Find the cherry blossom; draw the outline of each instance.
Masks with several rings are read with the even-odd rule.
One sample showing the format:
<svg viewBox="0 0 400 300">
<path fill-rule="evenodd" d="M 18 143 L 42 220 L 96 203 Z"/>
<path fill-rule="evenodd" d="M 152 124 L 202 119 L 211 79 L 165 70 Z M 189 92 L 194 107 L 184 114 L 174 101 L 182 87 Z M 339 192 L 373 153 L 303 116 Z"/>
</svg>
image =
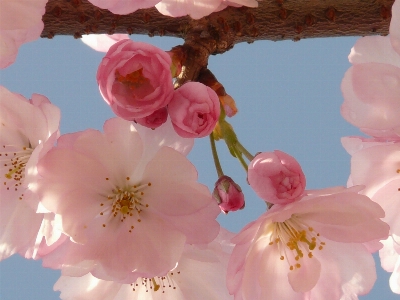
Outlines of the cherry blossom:
<svg viewBox="0 0 400 300">
<path fill-rule="evenodd" d="M 161 299 L 182 300 L 191 299 L 195 300 L 212 299 L 219 300 L 228 299 L 232 299 L 226 288 L 226 270 L 230 254 L 234 246 L 227 241 L 234 235 L 221 228 L 221 232 L 218 237 L 205 248 L 191 245 L 186 245 L 176 268 L 173 269 L 163 276 L 150 278 L 139 278 L 134 282 L 130 284 L 126 284 L 98 279 L 90 274 L 87 274 L 81 277 L 75 277 L 61 276 L 54 288 L 61 291 L 61 299 L 95 299 L 112 300 L 117 299 L 142 300 Z"/>
<path fill-rule="evenodd" d="M 182 253 L 185 244 L 207 244 L 215 238 L 219 230 L 219 225 L 215 220 L 220 211 L 207 188 L 197 182 L 197 172 L 193 165 L 178 151 L 170 147 L 178 143 L 177 149 L 185 151 L 187 143 L 178 138 L 174 140 L 159 134 L 152 130 L 145 128 L 139 134 L 136 125 L 115 117 L 104 124 L 104 133 L 94 130 L 90 130 L 61 136 L 56 147 L 48 152 L 38 165 L 39 174 L 44 178 L 37 183 L 42 205 L 58 217 L 59 226 L 69 239 L 48 256 L 44 258 L 44 265 L 56 268 L 67 268 L 74 265 L 85 265 L 85 273 L 90 272 L 96 277 L 107 280 L 111 278 L 125 283 L 132 282 L 138 277 L 150 278 L 164 274 L 175 267 Z"/>
<path fill-rule="evenodd" d="M 386 214 L 383 220 L 390 225 L 390 236 L 387 241 L 383 241 L 384 246 L 380 252 L 382 267 L 389 272 L 393 272 L 390 281 L 391 288 L 395 293 L 400 293 L 400 271 L 399 267 L 400 263 L 400 249 L 399 245 L 400 237 L 400 221 L 398 214 L 400 207 L 400 141 L 390 141 L 352 137 L 342 138 L 342 143 L 346 150 L 352 155 L 351 162 L 351 174 L 349 180 L 349 185 L 362 184 L 366 187 L 363 193 L 379 204 L 384 210 Z"/>
<path fill-rule="evenodd" d="M 388 234 L 388 226 L 379 219 L 385 216 L 382 208 L 367 197 L 358 193 L 363 187 L 343 188 L 339 187 L 306 192 L 308 193 L 301 200 L 284 205 L 275 205 L 255 221 L 246 226 L 232 241 L 236 245 L 229 262 L 227 280 L 229 292 L 235 295 L 235 299 L 243 299 L 247 300 L 266 299 L 298 300 L 303 299 L 313 300 L 326 299 L 356 299 L 357 295 L 368 293 L 376 279 L 375 266 L 372 256 L 363 243 L 386 238 Z"/>
<path fill-rule="evenodd" d="M 127 34 L 115 34 L 111 35 L 105 34 L 90 34 L 88 35 L 83 35 L 81 39 L 81 41 L 93 49 L 100 52 L 107 52 L 111 46 L 115 44 L 117 42 L 122 40 L 129 39 L 129 35 Z"/>
<path fill-rule="evenodd" d="M 244 208 L 245 204 L 244 196 L 241 189 L 239 185 L 234 182 L 229 176 L 224 175 L 219 178 L 215 184 L 215 189 L 214 187 L 213 195 L 221 209 L 225 213 L 232 211 L 236 211 Z"/>
<path fill-rule="evenodd" d="M 107 9 L 115 14 L 123 15 L 132 13 L 139 9 L 149 8 L 157 4 L 161 0 L 89 0 L 92 4 L 98 7 L 103 9 Z"/>
<path fill-rule="evenodd" d="M 39 200 L 33 190 L 37 180 L 37 171 L 36 166 L 38 161 L 54 144 L 59 134 L 60 111 L 43 95 L 33 94 L 29 101 L 21 95 L 13 93 L 0 85 L 0 118 L 2 126 L 0 128 L 0 171 L 2 179 L 0 190 L 0 260 L 5 258 L 17 252 L 30 259 L 37 250 L 37 243 L 41 243 L 42 235 L 38 232 L 44 228 L 46 222 L 51 222 L 51 217 L 41 213 L 37 215 L 36 210 Z"/>
<path fill-rule="evenodd" d="M 393 15 L 390 27 L 390 37 L 373 36 L 359 39 L 353 47 L 349 56 L 349 60 L 353 65 L 346 73 L 343 79 L 341 87 L 344 98 L 344 102 L 341 108 L 342 115 L 347 121 L 356 126 L 369 135 L 377 137 L 396 138 L 400 136 L 400 106 L 398 105 L 400 100 L 400 44 L 399 40 L 400 32 L 400 5 L 398 0 L 393 6 Z"/>
<path fill-rule="evenodd" d="M 97 79 L 101 93 L 105 101 L 108 103 L 115 114 L 127 120 L 133 120 L 136 118 L 142 118 L 150 115 L 155 111 L 166 106 L 172 98 L 174 92 L 171 73 L 170 71 L 171 59 L 167 53 L 156 47 L 149 44 L 127 40 L 123 40 L 113 45 L 109 50 L 99 66 L 97 74 Z"/>
<path fill-rule="evenodd" d="M 279 150 L 275 150 L 274 152 L 264 152 L 257 155 L 250 163 L 248 169 L 248 182 L 260 198 L 270 203 L 281 204 L 292 202 L 301 198 L 305 189 L 306 183 L 306 179 L 299 163 L 291 156 Z"/>
<path fill-rule="evenodd" d="M 23 44 L 38 39 L 43 29 L 44 25 L 42 21 L 42 16 L 45 12 L 45 6 L 48 0 L 2 0 L 0 3 L 1 8 L 0 13 L 0 68 L 5 68 L 14 62 L 17 56 L 18 48 Z"/>
<path fill-rule="evenodd" d="M 200 138 L 209 135 L 213 130 L 218 120 L 220 113 L 220 103 L 217 94 L 210 88 L 203 84 L 196 82 L 190 82 L 186 83 L 176 90 L 170 103 L 168 106 L 168 111 L 175 130 L 180 136 L 190 138 Z"/>
</svg>

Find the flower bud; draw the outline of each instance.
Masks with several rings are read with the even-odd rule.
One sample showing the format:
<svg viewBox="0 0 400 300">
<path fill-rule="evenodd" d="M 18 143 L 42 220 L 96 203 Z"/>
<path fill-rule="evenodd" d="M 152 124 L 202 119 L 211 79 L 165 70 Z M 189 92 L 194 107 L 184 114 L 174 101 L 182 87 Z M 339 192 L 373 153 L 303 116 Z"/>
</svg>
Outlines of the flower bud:
<svg viewBox="0 0 400 300">
<path fill-rule="evenodd" d="M 166 107 L 164 107 L 157 110 L 148 116 L 142 118 L 138 118 L 134 119 L 135 122 L 141 125 L 149 128 L 154 129 L 160 126 L 166 122 L 168 117 L 168 112 Z"/>
<path fill-rule="evenodd" d="M 244 208 L 245 205 L 244 196 L 241 189 L 239 185 L 234 182 L 229 176 L 224 175 L 219 178 L 215 184 L 215 187 L 213 192 L 213 196 L 216 200 L 221 209 L 225 213 L 232 211 L 236 211 Z"/>
<path fill-rule="evenodd" d="M 273 152 L 264 152 L 257 155 L 250 163 L 248 169 L 248 181 L 250 185 L 259 197 L 270 203 L 277 204 L 285 204 L 290 203 L 301 198 L 305 189 L 306 181 L 304 174 L 298 162 L 291 156 L 281 151 L 276 150 Z"/>
<path fill-rule="evenodd" d="M 209 135 L 213 130 L 218 120 L 220 113 L 220 104 L 217 94 L 210 88 L 205 85 L 198 82 L 187 82 L 176 90 L 175 91 L 172 99 L 168 106 L 168 112 L 175 130 L 178 135 L 185 138 L 200 138 Z"/>
</svg>

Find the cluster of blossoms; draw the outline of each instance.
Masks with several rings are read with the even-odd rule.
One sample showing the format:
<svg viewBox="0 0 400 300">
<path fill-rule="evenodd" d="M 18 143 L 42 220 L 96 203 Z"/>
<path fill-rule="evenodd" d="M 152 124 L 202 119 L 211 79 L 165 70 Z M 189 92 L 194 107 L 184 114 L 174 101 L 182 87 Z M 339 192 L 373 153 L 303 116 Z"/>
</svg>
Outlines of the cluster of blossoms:
<svg viewBox="0 0 400 300">
<path fill-rule="evenodd" d="M 305 191 L 305 176 L 294 158 L 280 151 L 259 154 L 251 161 L 249 169 L 249 183 L 264 200 L 275 204 L 257 220 L 247 226 L 236 236 L 221 228 L 215 219 L 221 210 L 207 188 L 197 182 L 197 172 L 185 156 L 193 146 L 193 139 L 180 137 L 176 134 L 170 121 L 153 130 L 120 118 L 107 120 L 102 131 L 90 130 L 58 136 L 59 110 L 43 96 L 33 95 L 29 102 L 21 96 L 2 88 L 1 107 L 2 130 L 1 135 L 4 184 L 1 189 L 2 213 L 11 217 L 2 218 L 1 251 L 2 259 L 17 252 L 28 258 L 42 259 L 44 266 L 62 270 L 62 276 L 54 288 L 61 290 L 62 299 L 146 299 L 229 299 L 233 296 L 237 299 L 289 299 L 311 295 L 316 298 L 337 299 L 337 295 L 350 295 L 368 292 L 375 280 L 374 264 L 370 251 L 376 250 L 376 241 L 388 237 L 388 225 L 379 219 L 385 216 L 380 206 L 359 193 L 362 187 L 328 189 L 315 191 Z M 230 211 L 237 209 L 237 185 L 232 184 L 221 189 L 219 195 L 226 195 L 220 208 Z M 328 281 L 336 288 L 327 291 L 323 284 Z M 193 286 L 200 287 L 193 296 Z"/>
<path fill-rule="evenodd" d="M 102 96 L 109 105 L 115 114 L 126 120 L 130 120 L 153 129 L 158 127 L 166 121 L 169 114 L 175 130 L 179 135 L 186 138 L 203 137 L 209 135 L 216 125 L 220 112 L 220 105 L 218 96 L 211 88 L 198 82 L 189 82 L 175 90 L 172 82 L 171 67 L 172 61 L 169 54 L 154 46 L 138 42 L 134 42 L 129 39 L 123 39 L 110 47 L 99 67 L 97 74 L 97 79 Z M 177 76 L 180 72 L 174 72 Z"/>
<path fill-rule="evenodd" d="M 379 252 L 383 269 L 389 272 L 393 272 L 390 279 L 390 286 L 393 292 L 400 294 L 400 219 L 398 213 L 400 208 L 400 54 L 400 2 L 396 1 L 392 8 L 392 20 L 390 26 L 390 36 L 365 37 L 358 40 L 349 55 L 349 60 L 353 65 L 345 74 L 342 84 L 342 89 L 344 100 L 341 110 L 343 117 L 349 122 L 371 137 L 346 137 L 341 140 L 344 147 L 351 156 L 351 173 L 347 186 L 364 185 L 365 189 L 361 192 L 376 202 L 385 210 L 386 214 L 383 220 L 390 225 L 390 237 L 382 242 L 384 246 Z"/>
<path fill-rule="evenodd" d="M 45 267 L 60 269 L 63 273 L 55 286 L 63 299 L 231 299 L 239 300 L 276 299 L 353 299 L 370 291 L 377 277 L 372 253 L 380 250 L 383 267 L 393 273 L 389 284 L 395 293 L 400 293 L 400 224 L 396 213 L 399 209 L 400 173 L 400 125 L 399 121 L 400 69 L 400 1 L 394 3 L 390 37 L 362 38 L 353 49 L 349 59 L 354 65 L 345 75 L 342 86 L 345 101 L 342 107 L 343 116 L 373 138 L 352 137 L 343 139 L 343 144 L 352 156 L 349 186 L 306 191 L 306 178 L 299 163 L 291 156 L 281 151 L 259 153 L 254 157 L 242 146 L 225 118 L 234 114 L 235 108 L 228 95 L 219 95 L 209 86 L 196 82 L 188 82 L 174 90 L 173 79 L 181 72 L 174 50 L 168 53 L 148 44 L 130 41 L 125 35 L 96 39 L 98 50 L 107 52 L 98 69 L 97 79 L 101 95 L 118 117 L 106 120 L 102 132 L 92 129 L 63 135 L 59 133 L 60 111 L 45 96 L 34 94 L 29 100 L 0 86 L 0 167 L 3 183 L 0 187 L 0 260 L 17 252 L 27 258 L 42 259 Z M 221 211 L 227 213 L 244 208 L 244 196 L 239 186 L 216 165 L 219 178 L 212 193 L 197 181 L 197 171 L 186 157 L 193 146 L 194 139 L 210 135 L 214 155 L 214 140 L 224 139 L 230 151 L 246 167 L 248 183 L 269 209 L 235 235 L 227 231 L 215 221 Z M 129 13 L 141 8 L 155 6 L 160 12 L 174 16 L 189 14 L 195 19 L 230 5 L 256 5 L 254 1 L 205 1 L 178 6 L 176 1 L 93 1 L 94 4 L 117 13 Z M 249 160 L 248 167 L 241 155 Z M 25 24 L 25 34 L 31 24 Z M 12 10 L 12 2 L 5 7 Z"/>
</svg>

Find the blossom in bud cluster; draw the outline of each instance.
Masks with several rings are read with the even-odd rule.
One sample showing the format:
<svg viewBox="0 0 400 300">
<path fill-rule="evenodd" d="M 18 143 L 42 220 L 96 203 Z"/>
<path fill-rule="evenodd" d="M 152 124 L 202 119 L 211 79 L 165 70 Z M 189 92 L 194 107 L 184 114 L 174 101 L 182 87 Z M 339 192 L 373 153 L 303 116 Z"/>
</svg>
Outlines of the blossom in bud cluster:
<svg viewBox="0 0 400 300">
<path fill-rule="evenodd" d="M 213 196 L 216 200 L 221 209 L 225 213 L 232 211 L 236 211 L 244 208 L 245 204 L 244 195 L 239 185 L 237 184 L 228 176 L 223 175 L 219 178 L 215 184 L 215 187 L 213 192 Z"/>
<path fill-rule="evenodd" d="M 97 79 L 101 93 L 104 99 L 110 106 L 114 113 L 124 119 L 132 121 L 137 118 L 143 118 L 166 106 L 170 102 L 174 91 L 170 69 L 171 59 L 167 53 L 156 47 L 149 44 L 134 41 L 127 39 L 118 42 L 112 45 L 100 64 L 97 73 Z"/>
<path fill-rule="evenodd" d="M 170 103 L 168 106 L 168 111 L 175 130 L 181 137 L 192 138 L 200 138 L 209 135 L 213 130 L 218 120 L 220 113 L 220 104 L 218 96 L 212 89 L 205 85 L 198 82 L 187 82 L 176 90 Z"/>
<path fill-rule="evenodd" d="M 270 203 L 277 204 L 286 204 L 297 200 L 301 198 L 305 189 L 306 181 L 304 174 L 298 162 L 291 156 L 279 150 L 275 150 L 274 152 L 264 152 L 257 155 L 251 162 L 248 167 L 248 181 L 250 185 L 259 197 Z"/>
<path fill-rule="evenodd" d="M 33 41 L 39 38 L 44 26 L 42 18 L 45 12 L 45 6 L 48 0 L 37 0 L 33 1 L 29 0 L 1 0 L 0 19 L 0 69 L 7 67 L 15 61 L 17 55 L 18 49 L 22 44 Z"/>
<path fill-rule="evenodd" d="M 37 250 L 36 240 L 40 243 L 43 236 L 39 231 L 47 216 L 42 213 L 36 213 L 39 201 L 38 197 L 33 191 L 38 179 L 37 170 L 37 163 L 53 146 L 59 134 L 60 111 L 43 95 L 33 94 L 29 101 L 21 95 L 13 93 L 0 85 L 0 144 L 0 175 L 2 179 L 0 187 L 0 260 L 5 258 L 17 252 L 30 259 Z"/>
<path fill-rule="evenodd" d="M 38 170 L 42 178 L 38 183 L 38 191 L 43 207 L 56 214 L 57 225 L 69 239 L 42 260 L 45 266 L 64 269 L 69 268 L 68 273 L 74 276 L 81 276 L 90 272 L 98 278 L 108 280 L 118 280 L 124 283 L 134 282 L 138 277 L 151 278 L 161 276 L 175 267 L 181 256 L 185 244 L 206 244 L 212 241 L 218 234 L 220 226 L 215 219 L 220 211 L 207 188 L 203 185 L 197 182 L 197 171 L 185 157 L 187 145 L 193 143 L 188 139 L 182 139 L 173 132 L 172 126 L 167 124 L 160 126 L 160 132 L 164 132 L 164 127 L 169 126 L 166 134 L 159 134 L 159 130 L 138 130 L 139 125 L 115 117 L 104 124 L 104 133 L 94 130 L 89 130 L 61 136 L 56 147 L 49 151 L 39 162 Z M 84 271 L 70 267 L 74 265 L 84 266 Z"/>
<path fill-rule="evenodd" d="M 389 226 L 379 219 L 385 216 L 382 208 L 367 197 L 359 194 L 362 187 L 344 188 L 339 187 L 312 191 L 308 191 L 302 199 L 285 205 L 275 205 L 255 221 L 246 226 L 232 241 L 236 245 L 229 262 L 227 280 L 228 289 L 235 299 L 252 300 L 306 300 L 319 300 L 356 299 L 357 295 L 368 293 L 376 280 L 374 259 L 365 244 L 375 244 L 377 240 L 387 238 Z"/>
</svg>

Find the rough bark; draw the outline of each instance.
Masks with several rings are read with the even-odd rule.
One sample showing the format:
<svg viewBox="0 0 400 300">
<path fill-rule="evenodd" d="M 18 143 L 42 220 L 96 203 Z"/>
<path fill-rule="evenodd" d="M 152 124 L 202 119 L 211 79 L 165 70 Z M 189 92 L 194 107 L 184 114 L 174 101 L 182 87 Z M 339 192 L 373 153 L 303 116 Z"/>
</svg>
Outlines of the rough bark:
<svg viewBox="0 0 400 300">
<path fill-rule="evenodd" d="M 207 68 L 209 55 L 223 53 L 233 47 L 236 43 L 245 42 L 251 43 L 257 40 L 271 40 L 275 41 L 291 39 L 297 41 L 303 38 L 387 34 L 391 16 L 391 10 L 394 0 L 260 0 L 258 8 L 251 8 L 243 7 L 237 8 L 231 7 L 198 20 L 194 20 L 189 17 L 172 18 L 160 14 L 155 8 L 140 10 L 128 15 L 115 15 L 108 11 L 97 8 L 86 0 L 49 0 L 46 6 L 46 12 L 43 18 L 45 26 L 41 36 L 51 38 L 57 35 L 71 35 L 79 39 L 83 34 L 98 33 L 120 33 L 158 35 L 162 35 L 177 37 L 184 39 L 184 43 L 181 47 L 185 54 L 185 59 L 182 63 L 182 71 L 175 83 L 175 88 L 190 80 L 197 80 L 200 73 Z"/>
<path fill-rule="evenodd" d="M 161 15 L 155 8 L 140 10 L 128 15 L 115 15 L 108 11 L 97 8 L 86 0 L 49 0 L 46 6 L 46 13 L 43 17 L 45 27 L 41 36 L 51 38 L 57 35 L 71 35 L 78 39 L 82 34 L 99 33 L 119 33 L 142 34 L 180 37 L 190 44 L 199 40 L 207 41 L 205 46 L 211 54 L 223 53 L 233 47 L 236 43 L 245 42 L 251 43 L 257 40 L 271 40 L 275 41 L 290 39 L 296 41 L 304 38 L 346 36 L 360 36 L 378 34 L 386 36 L 391 16 L 390 11 L 394 0 L 260 0 L 258 8 L 235 8 L 231 7 L 198 20 L 194 20 L 188 17 L 173 18 Z"/>
</svg>

